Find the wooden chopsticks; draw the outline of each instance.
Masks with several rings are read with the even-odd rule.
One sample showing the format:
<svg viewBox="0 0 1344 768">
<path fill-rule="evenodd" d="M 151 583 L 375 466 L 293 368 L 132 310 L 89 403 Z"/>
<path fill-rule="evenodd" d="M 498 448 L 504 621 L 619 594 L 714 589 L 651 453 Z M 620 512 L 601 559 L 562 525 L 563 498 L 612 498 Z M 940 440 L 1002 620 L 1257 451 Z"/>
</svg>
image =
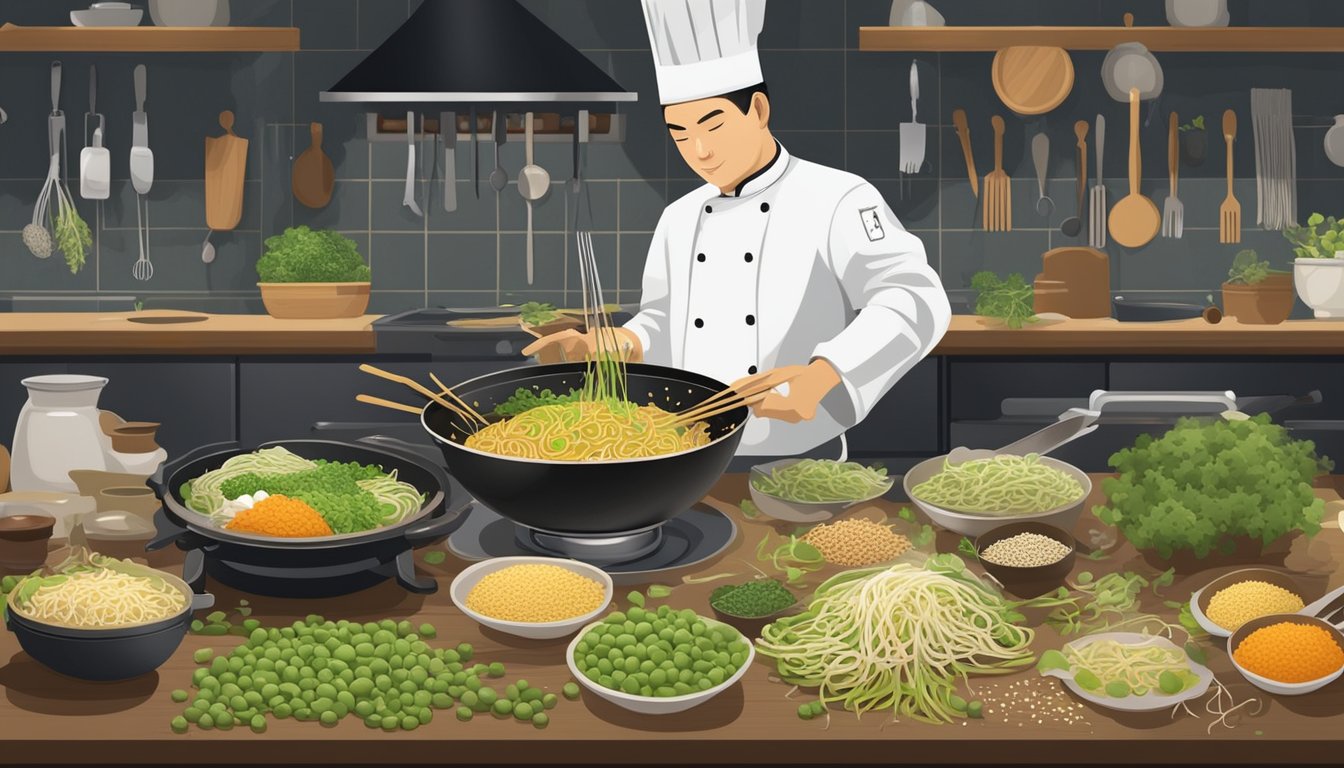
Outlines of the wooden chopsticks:
<svg viewBox="0 0 1344 768">
<path fill-rule="evenodd" d="M 355 399 L 360 402 L 418 415 L 422 414 L 422 409 L 417 407 L 392 401 L 377 397 L 365 394 L 358 394 Z"/>
<path fill-rule="evenodd" d="M 469 423 L 474 422 L 484 425 L 489 423 L 468 404 L 463 401 L 431 374 L 431 378 L 442 388 L 443 393 L 436 393 L 410 378 L 389 372 L 368 364 L 361 364 L 360 370 L 392 382 L 401 383 L 461 417 Z M 359 401 L 382 406 L 390 400 L 379 403 L 370 402 L 379 398 L 372 398 Z M 444 399 L 445 394 L 451 401 Z M 414 411 L 420 413 L 419 408 Z"/>
<path fill-rule="evenodd" d="M 754 379 L 750 379 L 738 383 L 737 388 L 731 386 L 711 396 L 704 401 L 686 410 L 676 414 L 671 424 L 675 426 L 686 426 L 741 407 L 754 405 L 765 399 L 773 389 L 797 377 L 798 373 L 783 374 L 778 372 L 769 372 Z"/>
</svg>

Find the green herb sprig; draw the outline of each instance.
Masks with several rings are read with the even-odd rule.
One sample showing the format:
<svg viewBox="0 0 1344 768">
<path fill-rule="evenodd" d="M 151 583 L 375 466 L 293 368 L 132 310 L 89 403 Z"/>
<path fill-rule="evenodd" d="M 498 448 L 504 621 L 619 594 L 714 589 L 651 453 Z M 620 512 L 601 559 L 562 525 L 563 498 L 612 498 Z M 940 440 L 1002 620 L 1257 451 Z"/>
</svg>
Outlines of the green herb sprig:
<svg viewBox="0 0 1344 768">
<path fill-rule="evenodd" d="M 1016 329 L 1036 320 L 1033 304 L 1034 294 L 1032 286 L 1027 284 L 1021 274 L 1015 273 L 1009 275 L 1006 280 L 1000 280 L 993 272 L 983 271 L 974 275 L 972 279 L 972 288 L 977 292 L 976 313 L 982 316 L 1002 320 L 1007 327 Z"/>
</svg>

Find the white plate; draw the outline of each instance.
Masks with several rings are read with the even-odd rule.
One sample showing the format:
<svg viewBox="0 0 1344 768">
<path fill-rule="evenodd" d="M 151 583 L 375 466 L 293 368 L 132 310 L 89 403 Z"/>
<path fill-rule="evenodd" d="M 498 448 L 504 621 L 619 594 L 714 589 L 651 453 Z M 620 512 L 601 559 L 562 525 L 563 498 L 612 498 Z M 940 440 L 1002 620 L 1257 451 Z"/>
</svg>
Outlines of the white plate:
<svg viewBox="0 0 1344 768">
<path fill-rule="evenodd" d="M 70 16 L 73 25 L 79 27 L 131 27 L 140 25 L 143 17 L 143 9 L 135 8 L 92 8 L 88 9 L 71 11 Z"/>
<path fill-rule="evenodd" d="M 732 627 L 721 622 L 701 616 L 700 620 L 712 628 L 724 628 L 742 637 L 748 648 L 747 659 L 732 676 L 719 685 L 704 691 L 673 697 L 647 697 L 629 694 L 603 687 L 587 678 L 578 667 L 574 659 L 575 651 L 583 636 L 602 622 L 595 622 L 583 628 L 571 642 L 566 651 L 566 661 L 571 674 L 586 690 L 624 709 L 641 714 L 661 715 L 679 713 L 703 704 L 737 683 L 744 675 L 755 659 L 754 643 Z"/>
<path fill-rule="evenodd" d="M 614 587 L 611 577 L 599 568 L 577 561 L 560 558 L 529 556 L 516 556 L 490 559 L 470 566 L 457 575 L 450 587 L 450 596 L 454 604 L 465 614 L 484 626 L 515 636 L 530 639 L 554 639 L 570 635 L 608 609 L 614 593 Z M 603 585 L 604 599 L 597 609 L 583 615 L 561 621 L 538 623 L 519 622 L 496 619 L 473 611 L 466 606 L 466 599 L 472 589 L 487 575 L 511 566 L 521 564 L 543 564 L 557 566 L 594 580 Z"/>
<path fill-rule="evenodd" d="M 1174 695 L 1150 692 L 1142 696 L 1130 696 L 1118 698 L 1095 694 L 1083 688 L 1074 681 L 1074 671 L 1057 669 L 1046 671 L 1041 674 L 1061 679 L 1066 688 L 1084 700 L 1107 709 L 1130 712 L 1148 712 L 1169 709 L 1185 701 L 1197 699 L 1205 695 L 1214 678 L 1213 673 L 1206 667 L 1187 657 L 1185 650 L 1164 637 L 1122 632 L 1109 632 L 1091 635 L 1068 643 L 1065 648 L 1079 649 L 1101 641 L 1112 641 L 1139 647 L 1155 646 L 1179 651 L 1193 673 L 1200 679 L 1190 688 Z"/>
</svg>

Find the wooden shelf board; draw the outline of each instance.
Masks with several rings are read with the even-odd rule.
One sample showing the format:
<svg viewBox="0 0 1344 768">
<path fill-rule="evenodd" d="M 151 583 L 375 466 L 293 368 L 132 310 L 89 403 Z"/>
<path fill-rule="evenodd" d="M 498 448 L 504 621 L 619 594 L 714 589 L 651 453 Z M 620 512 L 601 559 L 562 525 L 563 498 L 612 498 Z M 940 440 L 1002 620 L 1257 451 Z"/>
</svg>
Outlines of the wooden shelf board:
<svg viewBox="0 0 1344 768">
<path fill-rule="evenodd" d="M 0 52 L 286 52 L 300 50 L 300 32 L 298 28 L 275 27 L 228 27 L 174 28 L 145 26 L 131 27 L 25 27 L 7 24 L 0 26 Z"/>
<path fill-rule="evenodd" d="M 869 51 L 949 52 L 984 52 L 1022 45 L 1056 46 L 1072 50 L 1108 50 L 1124 42 L 1141 42 L 1153 52 L 1344 52 L 1344 29 L 1312 27 L 1240 27 L 1206 28 L 1094 26 L 1076 27 L 880 27 L 860 26 L 859 49 Z"/>
</svg>

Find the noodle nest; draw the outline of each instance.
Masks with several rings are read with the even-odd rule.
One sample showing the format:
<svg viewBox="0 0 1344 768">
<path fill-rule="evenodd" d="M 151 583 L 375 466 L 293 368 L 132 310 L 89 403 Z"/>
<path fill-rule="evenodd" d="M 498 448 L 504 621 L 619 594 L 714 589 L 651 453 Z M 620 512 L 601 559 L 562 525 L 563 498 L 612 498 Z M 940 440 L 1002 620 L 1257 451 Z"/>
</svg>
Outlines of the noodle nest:
<svg viewBox="0 0 1344 768">
<path fill-rule="evenodd" d="M 111 568 L 94 566 L 77 568 L 71 572 L 48 576 L 30 576 L 17 586 L 12 604 L 24 616 L 44 624 L 83 629 L 105 629 L 130 627 L 150 624 L 177 616 L 187 607 L 187 600 L 179 589 L 163 579 L 152 575 L 138 575 Z"/>
<path fill-rule="evenodd" d="M 991 517 L 1008 517 L 1043 513 L 1080 500 L 1085 494 L 1082 485 L 1067 473 L 1043 463 L 1039 455 L 1014 456 L 1005 454 L 986 459 L 977 459 L 955 464 L 945 460 L 941 471 L 911 490 L 912 495 L 919 500 L 951 511 Z"/>
<path fill-rule="evenodd" d="M 540 406 L 487 426 L 464 440 L 466 447 L 503 456 L 560 461 L 603 461 L 660 456 L 700 447 L 710 442 L 707 423 L 699 422 L 687 428 L 672 426 L 673 414 L 652 405 L 641 405 L 615 399 L 574 402 Z"/>
</svg>

